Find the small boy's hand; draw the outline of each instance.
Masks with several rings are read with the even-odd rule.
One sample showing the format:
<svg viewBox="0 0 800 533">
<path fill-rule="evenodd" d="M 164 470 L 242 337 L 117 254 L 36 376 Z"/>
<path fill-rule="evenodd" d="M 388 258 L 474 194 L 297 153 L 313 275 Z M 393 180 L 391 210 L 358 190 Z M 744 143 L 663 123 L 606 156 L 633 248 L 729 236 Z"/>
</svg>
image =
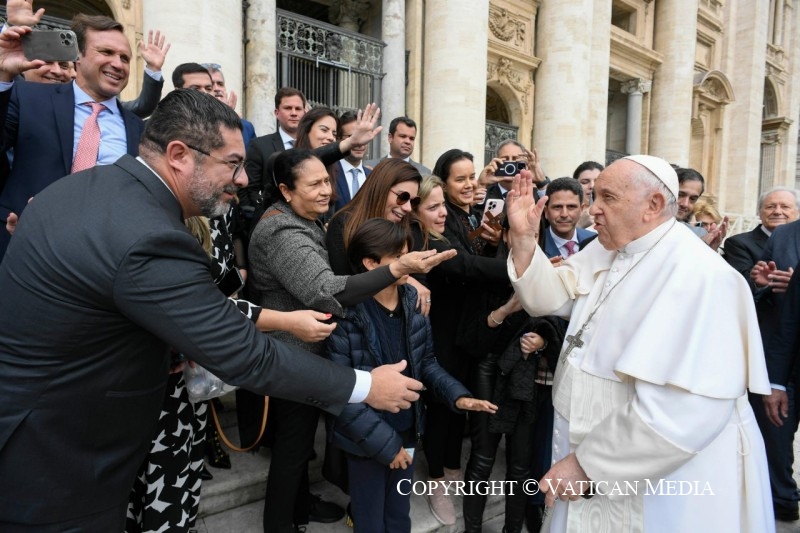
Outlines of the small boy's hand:
<svg viewBox="0 0 800 533">
<path fill-rule="evenodd" d="M 391 469 L 395 469 L 400 468 L 404 470 L 410 465 L 412 464 L 413 460 L 406 450 L 405 448 L 401 447 L 400 451 L 397 454 L 392 462 L 389 466 Z"/>
</svg>

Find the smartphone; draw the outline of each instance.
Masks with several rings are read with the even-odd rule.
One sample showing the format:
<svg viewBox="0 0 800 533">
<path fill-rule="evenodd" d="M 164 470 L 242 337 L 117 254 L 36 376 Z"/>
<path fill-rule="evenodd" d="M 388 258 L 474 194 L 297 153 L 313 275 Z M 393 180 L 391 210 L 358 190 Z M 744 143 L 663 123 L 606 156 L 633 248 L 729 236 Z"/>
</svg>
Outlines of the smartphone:
<svg viewBox="0 0 800 533">
<path fill-rule="evenodd" d="M 69 30 L 40 30 L 30 32 L 22 37 L 22 46 L 26 59 L 31 60 L 37 59 L 49 62 L 60 61 L 76 61 L 78 57 L 78 52 L 77 39 L 75 33 Z"/>
<path fill-rule="evenodd" d="M 502 214 L 504 206 L 504 200 L 500 199 L 486 199 L 483 215 L 481 220 L 481 224 L 488 222 L 490 218 L 487 213 L 492 213 L 492 220 L 497 218 Z"/>
<path fill-rule="evenodd" d="M 244 287 L 245 283 L 238 268 L 234 267 L 226 273 L 222 280 L 217 285 L 226 297 L 229 297 L 239 292 Z"/>
</svg>

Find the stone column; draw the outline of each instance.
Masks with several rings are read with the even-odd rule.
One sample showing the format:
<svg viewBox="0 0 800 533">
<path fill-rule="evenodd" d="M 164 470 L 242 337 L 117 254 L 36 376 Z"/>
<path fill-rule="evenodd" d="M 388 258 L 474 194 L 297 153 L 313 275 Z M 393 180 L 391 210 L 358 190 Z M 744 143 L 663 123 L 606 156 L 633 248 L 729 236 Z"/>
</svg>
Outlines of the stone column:
<svg viewBox="0 0 800 533">
<path fill-rule="evenodd" d="M 242 29 L 242 3 L 238 0 L 220 0 L 216 2 L 194 2 L 189 9 L 186 2 L 142 2 L 143 23 L 144 29 L 160 29 L 171 46 L 163 70 L 165 81 L 162 95 L 172 90 L 171 73 L 176 66 L 186 62 L 209 63 L 221 64 L 228 88 L 242 94 L 242 66 L 243 62 Z"/>
<path fill-rule="evenodd" d="M 379 104 L 381 108 L 381 122 L 383 129 L 381 136 L 381 156 L 388 153 L 388 143 L 387 136 L 391 120 L 398 116 L 406 115 L 405 100 L 406 89 L 405 78 L 405 5 L 404 0 L 382 0 L 382 40 L 388 45 L 384 48 L 383 61 L 384 76 L 381 83 L 381 100 Z M 411 117 L 416 120 L 420 117 Z"/>
<path fill-rule="evenodd" d="M 604 161 L 608 77 L 609 71 L 610 22 L 600 23 L 610 17 L 610 8 L 605 1 L 608 16 L 593 0 L 560 0 L 552 2 L 542 2 L 537 17 L 537 54 L 542 60 L 536 75 L 533 142 L 541 158 L 543 167 L 548 176 L 554 177 L 571 175 L 577 165 L 588 159 Z M 605 41 L 605 53 L 597 53 L 593 48 Z M 602 131 L 598 141 L 598 126 Z"/>
<path fill-rule="evenodd" d="M 765 52 L 768 41 L 769 15 L 766 10 L 750 2 L 737 2 L 729 5 L 736 10 L 728 34 L 732 36 L 729 53 L 723 66 L 732 86 L 734 99 L 726 109 L 726 131 L 719 174 L 725 178 L 720 182 L 720 207 L 727 212 L 752 214 L 759 195 L 762 120 L 766 66 Z"/>
<path fill-rule="evenodd" d="M 694 62 L 697 34 L 697 22 L 698 0 L 675 0 L 668 2 L 655 2 L 657 27 L 655 32 L 654 47 L 656 51 L 663 55 L 663 62 L 654 74 L 651 102 L 650 154 L 661 157 L 671 162 L 684 166 L 688 164 L 691 138 L 691 131 L 688 125 L 691 123 L 694 76 Z"/>
<path fill-rule="evenodd" d="M 631 79 L 621 84 L 621 92 L 628 95 L 627 110 L 626 141 L 625 149 L 628 154 L 640 154 L 642 151 L 641 136 L 642 128 L 642 110 L 643 94 L 649 92 L 651 88 L 651 82 L 646 80 L 638 79 Z"/>
<path fill-rule="evenodd" d="M 274 115 L 274 96 L 277 90 L 277 21 L 275 0 L 251 0 L 247 9 L 246 22 L 247 39 L 246 52 L 247 63 L 245 76 L 246 90 L 246 106 L 245 115 L 254 125 L 258 135 L 264 135 L 276 131 L 277 127 Z"/>
<path fill-rule="evenodd" d="M 423 107 L 423 115 L 420 122 L 423 135 L 422 153 L 417 145 L 417 153 L 411 156 L 432 168 L 437 158 L 448 149 L 457 147 L 470 152 L 476 157 L 476 166 L 480 167 L 484 144 L 485 131 L 486 75 L 488 47 L 488 0 L 472 0 L 458 3 L 458 9 L 453 8 L 453 2 L 446 0 L 428 0 L 425 8 Z"/>
</svg>

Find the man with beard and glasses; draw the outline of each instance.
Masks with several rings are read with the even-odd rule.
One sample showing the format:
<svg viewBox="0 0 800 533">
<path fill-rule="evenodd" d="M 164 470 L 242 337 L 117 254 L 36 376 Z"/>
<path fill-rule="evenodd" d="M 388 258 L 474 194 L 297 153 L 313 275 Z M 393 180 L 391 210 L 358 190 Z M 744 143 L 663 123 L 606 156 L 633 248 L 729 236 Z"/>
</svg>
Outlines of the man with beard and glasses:
<svg viewBox="0 0 800 533">
<path fill-rule="evenodd" d="M 405 364 L 380 366 L 371 372 L 348 369 L 262 334 L 213 284 L 206 253 L 182 222 L 184 218 L 201 215 L 212 217 L 225 211 L 236 189 L 248 182 L 242 169 L 245 156 L 239 117 L 228 106 L 201 92 L 182 89 L 166 95 L 146 125 L 137 158 L 125 155 L 111 165 L 97 166 L 64 178 L 42 191 L 25 211 L 0 269 L 0 458 L 0 531 L 123 531 L 129 489 L 151 441 L 167 383 L 171 347 L 233 385 L 319 407 L 335 415 L 348 403 L 364 401 L 375 408 L 397 412 L 417 399 L 422 384 L 401 374 Z M 433 253 L 418 262 L 436 264 Z"/>
</svg>

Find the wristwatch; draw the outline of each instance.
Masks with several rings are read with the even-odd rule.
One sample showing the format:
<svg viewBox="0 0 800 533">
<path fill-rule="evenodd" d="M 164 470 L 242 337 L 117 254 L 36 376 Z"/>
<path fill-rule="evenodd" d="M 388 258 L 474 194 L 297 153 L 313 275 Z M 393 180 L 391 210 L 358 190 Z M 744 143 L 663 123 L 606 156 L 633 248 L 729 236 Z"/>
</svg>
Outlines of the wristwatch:
<svg viewBox="0 0 800 533">
<path fill-rule="evenodd" d="M 551 183 L 551 180 L 547 177 L 545 177 L 544 181 L 541 182 L 536 184 L 537 189 L 541 189 L 544 188 Z"/>
</svg>

